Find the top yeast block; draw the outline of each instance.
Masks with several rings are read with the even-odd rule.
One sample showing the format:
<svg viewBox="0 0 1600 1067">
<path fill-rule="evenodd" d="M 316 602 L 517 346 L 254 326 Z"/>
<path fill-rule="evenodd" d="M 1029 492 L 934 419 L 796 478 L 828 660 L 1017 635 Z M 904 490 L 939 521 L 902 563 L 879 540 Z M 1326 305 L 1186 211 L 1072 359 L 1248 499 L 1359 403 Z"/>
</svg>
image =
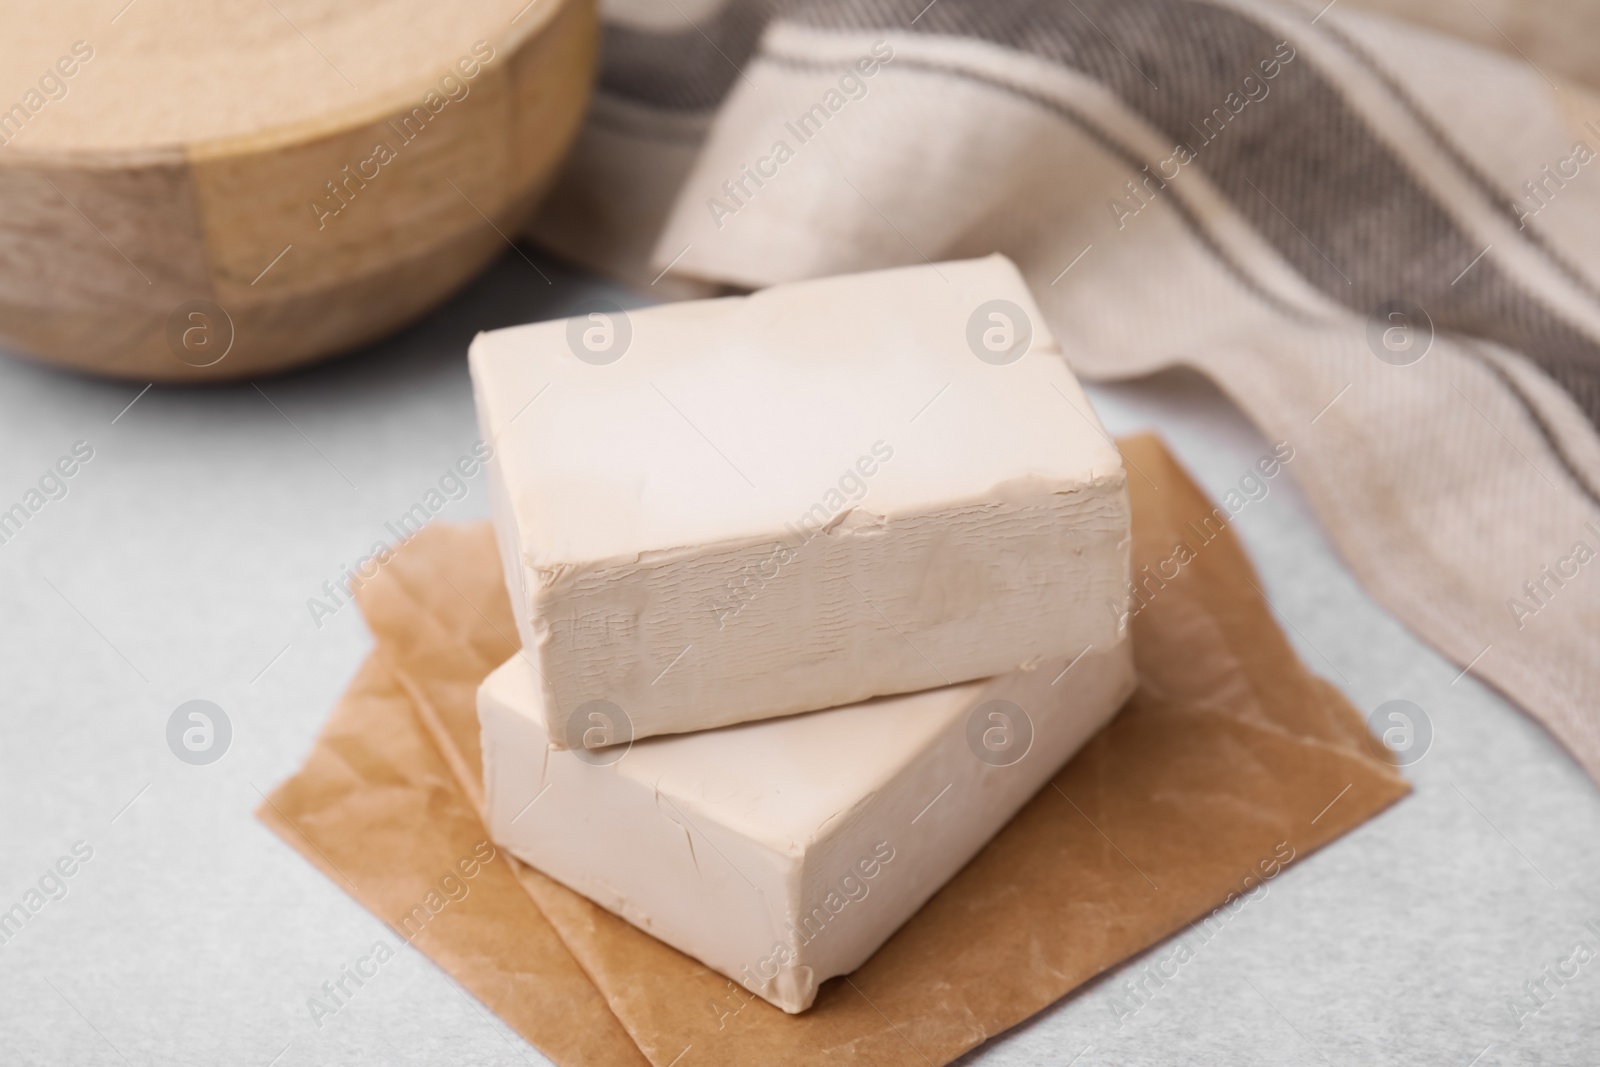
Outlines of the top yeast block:
<svg viewBox="0 0 1600 1067">
<path fill-rule="evenodd" d="M 780 285 L 746 296 L 595 313 L 479 334 L 469 360 L 482 432 L 493 448 L 489 488 L 507 584 L 525 653 L 537 672 L 551 745 L 562 749 L 709 728 L 981 678 L 1117 642 L 1128 570 L 1130 516 L 1123 466 L 1012 262 L 992 257 Z M 617 725 L 617 737 L 584 737 L 600 721 Z"/>
</svg>

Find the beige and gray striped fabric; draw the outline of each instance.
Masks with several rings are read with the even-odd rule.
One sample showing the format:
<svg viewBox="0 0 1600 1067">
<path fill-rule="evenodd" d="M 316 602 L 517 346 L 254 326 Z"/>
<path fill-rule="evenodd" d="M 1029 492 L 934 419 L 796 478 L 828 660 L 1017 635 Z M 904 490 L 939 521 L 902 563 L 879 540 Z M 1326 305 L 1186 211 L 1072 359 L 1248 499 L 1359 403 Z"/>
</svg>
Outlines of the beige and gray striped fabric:
<svg viewBox="0 0 1600 1067">
<path fill-rule="evenodd" d="M 1538 717 L 1600 781 L 1600 99 L 1584 86 L 1600 82 L 1600 13 L 1574 0 L 1526 9 L 1386 0 L 1306 6 L 1245 0 L 638 0 L 610 8 L 600 89 L 575 159 L 534 234 L 555 251 L 662 295 L 1001 252 L 1021 266 L 1080 374 L 1108 380 L 1189 364 L 1212 378 L 1273 438 L 1294 443 L 1294 468 L 1335 543 L 1371 592 L 1445 654 Z"/>
</svg>

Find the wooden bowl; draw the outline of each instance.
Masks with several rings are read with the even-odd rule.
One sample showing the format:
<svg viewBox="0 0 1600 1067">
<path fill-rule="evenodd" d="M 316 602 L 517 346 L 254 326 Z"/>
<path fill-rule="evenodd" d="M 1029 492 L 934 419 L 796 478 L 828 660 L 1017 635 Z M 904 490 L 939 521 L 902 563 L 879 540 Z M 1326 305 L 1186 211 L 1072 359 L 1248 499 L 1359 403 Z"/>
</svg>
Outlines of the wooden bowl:
<svg viewBox="0 0 1600 1067">
<path fill-rule="evenodd" d="M 134 0 L 126 6 L 81 0 L 10 0 L 0 22 L 0 346 L 82 370 L 143 381 L 243 378 L 286 368 L 374 340 L 439 303 L 506 247 L 551 180 L 580 124 L 592 78 L 599 31 L 593 0 L 490 0 L 445 4 L 432 0 Z"/>
</svg>

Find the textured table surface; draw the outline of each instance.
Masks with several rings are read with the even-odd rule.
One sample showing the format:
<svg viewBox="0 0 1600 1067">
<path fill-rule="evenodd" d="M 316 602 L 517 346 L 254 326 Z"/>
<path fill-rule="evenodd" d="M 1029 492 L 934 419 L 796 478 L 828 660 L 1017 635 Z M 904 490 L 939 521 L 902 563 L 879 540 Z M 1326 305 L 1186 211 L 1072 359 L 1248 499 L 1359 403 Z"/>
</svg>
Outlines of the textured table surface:
<svg viewBox="0 0 1600 1067">
<path fill-rule="evenodd" d="M 372 642 L 353 606 L 314 619 L 308 605 L 444 475 L 476 438 L 464 350 L 475 330 L 565 314 L 596 285 L 556 265 L 510 253 L 465 293 L 417 326 L 365 352 L 307 372 L 221 389 L 149 389 L 76 377 L 0 359 L 0 511 L 20 501 L 80 441 L 93 453 L 0 551 L 0 906 L 44 902 L 0 947 L 0 1061 L 6 1064 L 541 1063 L 547 1062 L 409 947 L 333 1016 L 314 1021 L 306 1001 L 387 931 L 251 817 L 262 792 L 291 772 Z M 1399 698 L 1423 708 L 1432 736 L 1425 755 L 1406 769 L 1416 793 L 1321 853 L 1292 866 L 1142 1001 L 1123 988 L 1152 964 L 1171 974 L 1175 944 L 1158 947 L 971 1054 L 984 1065 L 1600 1064 L 1600 792 L 1535 724 L 1422 644 L 1364 593 L 1327 543 L 1290 478 L 1279 477 L 1235 522 L 1298 652 L 1365 712 Z M 1112 433 L 1157 429 L 1206 490 L 1220 498 L 1268 447 L 1213 388 L 1186 374 L 1091 392 Z M 187 764 L 168 745 L 168 719 L 193 698 L 221 706 L 233 730 L 225 756 L 210 765 Z M 461 521 L 488 515 L 481 474 L 440 514 Z"/>
</svg>

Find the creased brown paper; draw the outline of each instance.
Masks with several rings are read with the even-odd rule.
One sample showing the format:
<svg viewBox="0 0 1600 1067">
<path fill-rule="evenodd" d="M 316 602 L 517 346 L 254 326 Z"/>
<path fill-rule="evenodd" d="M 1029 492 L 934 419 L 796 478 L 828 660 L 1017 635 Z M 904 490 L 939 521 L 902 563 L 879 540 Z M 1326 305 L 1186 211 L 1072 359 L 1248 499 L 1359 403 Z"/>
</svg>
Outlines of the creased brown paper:
<svg viewBox="0 0 1600 1067">
<path fill-rule="evenodd" d="M 1154 437 L 1124 440 L 1134 512 L 1134 567 L 1143 605 L 1131 619 L 1141 686 L 1127 705 L 987 847 L 853 975 L 825 983 L 812 1010 L 791 1017 L 505 854 L 482 866 L 466 896 L 419 922 L 416 907 L 439 879 L 483 840 L 475 686 L 517 647 L 489 526 L 430 526 L 360 592 L 379 646 L 331 717 L 302 770 L 278 788 L 258 814 L 284 839 L 444 968 L 536 1046 L 560 1064 L 942 1064 L 1036 1012 L 1086 980 L 1191 923 L 1394 802 L 1408 789 L 1341 694 L 1303 668 L 1277 626 L 1231 531 Z"/>
</svg>

